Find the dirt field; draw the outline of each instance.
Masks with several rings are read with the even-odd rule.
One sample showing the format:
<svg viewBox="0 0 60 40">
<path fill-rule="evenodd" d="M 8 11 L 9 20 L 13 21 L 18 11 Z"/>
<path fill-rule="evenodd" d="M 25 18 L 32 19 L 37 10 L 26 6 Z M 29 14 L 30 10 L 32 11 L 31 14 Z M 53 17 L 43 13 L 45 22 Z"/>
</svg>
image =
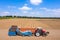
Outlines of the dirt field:
<svg viewBox="0 0 60 40">
<path fill-rule="evenodd" d="M 0 40 L 60 40 L 60 19 L 3 19 L 1 20 L 0 21 Z M 29 37 L 25 36 L 27 37 L 17 36 L 13 36 L 9 37 L 8 34 L 8 29 L 9 29 L 11 25 L 18 25 L 18 27 L 40 27 L 40 26 L 44 28 L 51 33 L 46 37 L 42 37 L 41 35 L 41 37 L 37 37 L 33 36 Z"/>
</svg>

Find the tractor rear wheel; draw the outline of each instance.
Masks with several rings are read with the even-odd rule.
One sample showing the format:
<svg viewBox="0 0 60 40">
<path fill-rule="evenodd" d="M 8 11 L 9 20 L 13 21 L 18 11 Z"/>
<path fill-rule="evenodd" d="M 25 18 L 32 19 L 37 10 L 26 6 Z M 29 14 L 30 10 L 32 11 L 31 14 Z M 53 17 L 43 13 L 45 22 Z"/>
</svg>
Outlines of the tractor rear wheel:
<svg viewBox="0 0 60 40">
<path fill-rule="evenodd" d="M 38 32 L 34 34 L 36 35 L 35 36 L 39 37 L 40 35 L 40 33 Z"/>
</svg>

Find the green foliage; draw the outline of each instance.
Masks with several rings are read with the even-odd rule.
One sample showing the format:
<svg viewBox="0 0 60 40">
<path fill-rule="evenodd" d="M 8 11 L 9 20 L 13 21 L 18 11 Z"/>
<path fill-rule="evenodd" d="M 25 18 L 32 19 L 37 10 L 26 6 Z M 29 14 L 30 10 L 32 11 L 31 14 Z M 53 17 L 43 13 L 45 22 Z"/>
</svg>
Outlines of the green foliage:
<svg viewBox="0 0 60 40">
<path fill-rule="evenodd" d="M 21 16 L 0 16 L 0 19 L 6 19 L 17 18 L 23 18 L 34 19 L 60 19 L 60 17 L 33 17 Z"/>
</svg>

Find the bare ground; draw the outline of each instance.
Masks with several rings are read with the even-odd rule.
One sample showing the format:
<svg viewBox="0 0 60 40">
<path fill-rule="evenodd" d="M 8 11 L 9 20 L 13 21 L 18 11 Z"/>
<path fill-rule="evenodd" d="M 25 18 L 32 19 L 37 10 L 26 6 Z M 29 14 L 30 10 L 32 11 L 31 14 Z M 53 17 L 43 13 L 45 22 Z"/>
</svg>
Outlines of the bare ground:
<svg viewBox="0 0 60 40">
<path fill-rule="evenodd" d="M 5 30 L 0 30 L 0 40 L 60 40 L 60 30 L 47 30 L 51 33 L 47 36 L 45 37 L 39 36 L 41 37 L 29 36 L 31 37 L 25 36 L 26 37 L 18 36 L 8 36 L 8 32 L 5 28 Z"/>
<path fill-rule="evenodd" d="M 0 20 L 0 40 L 60 40 L 60 19 L 53 19 L 55 20 L 51 19 L 2 19 L 4 20 Z M 36 27 L 40 26 L 48 30 L 50 33 L 47 37 L 41 37 L 43 36 L 37 37 L 33 36 L 29 37 L 28 36 L 24 37 L 20 36 L 8 36 L 8 29 L 9 29 L 11 25 L 18 25 L 20 27 Z"/>
</svg>

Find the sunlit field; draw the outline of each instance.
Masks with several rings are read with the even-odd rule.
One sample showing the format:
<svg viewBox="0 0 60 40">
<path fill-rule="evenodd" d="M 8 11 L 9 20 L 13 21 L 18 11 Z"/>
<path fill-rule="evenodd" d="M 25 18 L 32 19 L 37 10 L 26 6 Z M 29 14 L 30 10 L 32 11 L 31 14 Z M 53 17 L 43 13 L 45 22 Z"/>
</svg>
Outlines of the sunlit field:
<svg viewBox="0 0 60 40">
<path fill-rule="evenodd" d="M 60 40 L 60 35 L 59 37 L 60 33 L 59 30 L 60 32 L 60 19 L 27 19 L 19 18 L 15 18 L 13 19 L 4 19 L 0 20 L 0 40 Z M 41 37 L 43 36 L 38 37 L 32 36 L 31 37 L 25 36 L 26 37 L 18 36 L 8 36 L 8 29 L 9 29 L 11 25 L 16 25 L 20 28 L 21 27 L 25 27 L 26 29 L 26 27 L 30 28 L 35 27 L 42 27 L 48 31 L 51 33 L 46 37 Z"/>
</svg>

